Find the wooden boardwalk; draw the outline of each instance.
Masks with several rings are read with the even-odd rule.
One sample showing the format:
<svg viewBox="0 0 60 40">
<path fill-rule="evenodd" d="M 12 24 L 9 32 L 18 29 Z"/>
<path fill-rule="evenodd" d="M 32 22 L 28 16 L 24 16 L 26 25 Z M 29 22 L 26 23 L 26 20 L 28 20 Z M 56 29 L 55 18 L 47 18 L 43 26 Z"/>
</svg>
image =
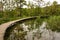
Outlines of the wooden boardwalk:
<svg viewBox="0 0 60 40">
<path fill-rule="evenodd" d="M 4 40 L 4 35 L 7 28 L 16 22 L 23 21 L 24 22 L 26 20 L 35 19 L 37 17 L 28 17 L 26 18 L 20 19 L 13 21 L 8 22 L 0 25 L 0 40 Z"/>
</svg>

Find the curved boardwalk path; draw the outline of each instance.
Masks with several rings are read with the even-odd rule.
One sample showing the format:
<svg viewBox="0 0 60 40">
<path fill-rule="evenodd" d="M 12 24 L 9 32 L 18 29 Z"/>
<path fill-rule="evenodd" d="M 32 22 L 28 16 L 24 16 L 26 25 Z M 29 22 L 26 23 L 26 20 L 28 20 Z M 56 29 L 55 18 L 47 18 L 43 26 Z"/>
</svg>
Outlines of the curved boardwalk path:
<svg viewBox="0 0 60 40">
<path fill-rule="evenodd" d="M 0 25 L 0 40 L 4 40 L 4 35 L 6 30 L 9 26 L 14 25 L 14 23 L 21 21 L 25 22 L 23 21 L 28 20 L 36 18 L 37 17 L 27 17 L 29 18 L 25 18 L 13 21 L 8 22 Z"/>
</svg>

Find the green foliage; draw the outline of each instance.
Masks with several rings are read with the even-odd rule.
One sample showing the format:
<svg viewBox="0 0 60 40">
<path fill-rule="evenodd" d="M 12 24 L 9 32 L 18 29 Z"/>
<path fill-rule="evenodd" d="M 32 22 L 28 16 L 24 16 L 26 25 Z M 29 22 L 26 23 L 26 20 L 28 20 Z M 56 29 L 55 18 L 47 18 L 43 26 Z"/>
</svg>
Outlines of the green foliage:
<svg viewBox="0 0 60 40">
<path fill-rule="evenodd" d="M 60 32 L 60 16 L 51 16 L 50 19 L 49 18 L 47 22 L 48 24 L 47 28 L 53 31 Z"/>
</svg>

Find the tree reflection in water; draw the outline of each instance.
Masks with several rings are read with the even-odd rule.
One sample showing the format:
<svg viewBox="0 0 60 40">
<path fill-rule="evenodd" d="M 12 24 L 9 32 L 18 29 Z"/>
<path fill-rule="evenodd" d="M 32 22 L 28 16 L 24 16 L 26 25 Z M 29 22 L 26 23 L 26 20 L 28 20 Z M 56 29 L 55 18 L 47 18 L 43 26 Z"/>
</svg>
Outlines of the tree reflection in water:
<svg viewBox="0 0 60 40">
<path fill-rule="evenodd" d="M 41 22 L 40 20 L 29 20 L 31 21 L 27 21 L 22 23 L 18 23 L 16 24 L 14 29 L 11 31 L 10 35 L 7 40 L 35 40 L 35 36 L 36 37 L 39 39 L 41 36 L 40 30 L 39 29 Z"/>
<path fill-rule="evenodd" d="M 53 36 L 50 36 L 49 31 L 45 28 L 47 23 L 45 21 L 43 22 L 39 20 L 29 20 L 31 21 L 27 21 L 22 23 L 18 23 L 16 24 L 14 29 L 11 31 L 10 35 L 7 40 L 51 40 L 52 38 L 51 37 Z"/>
</svg>

